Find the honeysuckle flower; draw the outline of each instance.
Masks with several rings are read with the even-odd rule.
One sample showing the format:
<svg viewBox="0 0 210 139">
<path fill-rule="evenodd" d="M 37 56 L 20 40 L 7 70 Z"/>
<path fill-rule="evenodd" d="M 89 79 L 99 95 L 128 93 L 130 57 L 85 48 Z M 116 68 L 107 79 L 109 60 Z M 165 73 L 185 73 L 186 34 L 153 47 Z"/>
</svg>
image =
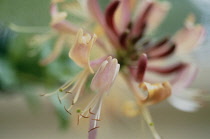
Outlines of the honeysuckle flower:
<svg viewBox="0 0 210 139">
<path fill-rule="evenodd" d="M 83 87 L 86 81 L 86 80 L 91 73 L 93 74 L 94 72 L 91 67 L 92 65 L 94 69 L 101 63 L 104 58 L 98 59 L 94 61 L 91 63 L 89 57 L 90 59 L 90 53 L 91 49 L 97 38 L 95 34 L 92 36 L 89 34 L 83 34 L 83 30 L 81 29 L 80 29 L 77 34 L 75 42 L 72 48 L 70 49 L 69 56 L 76 64 L 82 68 L 83 68 L 83 71 L 79 74 L 72 80 L 71 80 L 65 84 L 56 91 L 57 94 L 58 90 L 60 92 L 65 92 L 65 94 L 60 98 L 59 93 L 58 96 L 60 103 L 63 98 L 66 98 L 70 93 L 72 97 L 71 102 L 71 104 L 69 108 L 64 107 L 67 112 L 70 113 L 70 111 L 73 106 L 77 101 L 81 93 Z M 54 94 L 54 93 L 50 94 L 46 94 L 45 96 L 48 96 Z"/>
<path fill-rule="evenodd" d="M 103 98 L 109 91 L 116 77 L 118 72 L 121 72 L 128 86 L 135 97 L 136 103 L 140 111 L 133 111 L 133 115 L 142 114 L 144 119 L 148 125 L 153 134 L 154 138 L 159 139 L 160 137 L 156 130 L 148 109 L 149 106 L 163 101 L 171 95 L 169 99 L 170 103 L 176 107 L 187 111 L 191 111 L 199 108 L 198 103 L 194 98 L 201 95 L 200 91 L 182 97 L 181 92 L 185 92 L 194 79 L 197 72 L 197 67 L 193 65 L 188 61 L 182 59 L 182 54 L 190 52 L 201 42 L 204 37 L 204 28 L 200 25 L 196 25 L 192 15 L 187 19 L 184 27 L 173 36 L 163 38 L 155 42 L 149 34 L 152 34 L 165 17 L 170 7 L 170 3 L 153 0 L 144 0 L 140 2 L 135 0 L 115 0 L 110 2 L 103 12 L 97 0 L 87 0 L 83 2 L 79 1 L 82 5 L 97 22 L 93 24 L 94 27 L 87 28 L 84 32 L 91 32 L 97 28 L 101 31 L 100 36 L 96 41 L 96 35 L 92 36 L 83 32 L 83 30 L 79 29 L 75 42 L 69 53 L 69 57 L 83 70 L 74 80 L 60 88 L 60 92 L 66 92 L 62 97 L 58 97 L 60 101 L 70 94 L 72 95 L 72 99 L 70 100 L 72 104 L 69 108 L 65 108 L 69 114 L 72 107 L 77 101 L 88 76 L 96 71 L 91 83 L 90 88 L 97 93 L 90 103 L 78 117 L 78 121 L 82 118 L 90 118 L 89 139 L 95 139 L 99 121 Z M 56 2 L 52 2 L 51 9 L 52 20 L 51 25 L 61 36 L 74 33 L 77 26 L 66 19 L 66 13 L 58 12 Z M 90 61 L 90 51 L 95 41 L 104 51 L 105 55 L 93 61 Z M 160 75 L 160 79 L 155 79 L 147 74 Z M 186 102 L 186 106 L 181 107 L 178 102 L 182 103 Z M 184 101 L 180 102 L 180 97 Z M 201 103 L 202 97 L 199 97 Z M 111 55 L 113 57 L 107 57 Z"/>
<path fill-rule="evenodd" d="M 93 74 L 94 72 L 92 68 L 91 69 L 91 65 L 94 67 L 98 64 L 100 63 L 96 62 L 95 62 L 91 64 L 90 59 L 90 53 L 91 49 L 97 38 L 95 34 L 92 36 L 89 34 L 84 34 L 82 29 L 79 29 L 79 30 L 77 34 L 75 42 L 72 48 L 70 49 L 69 56 L 76 64 L 82 68 L 83 68 L 83 71 L 72 81 L 66 85 L 65 85 L 59 89 L 62 92 L 67 89 L 66 94 L 60 99 L 64 99 L 70 92 L 72 95 L 72 103 L 68 109 L 65 108 L 68 113 L 69 112 L 74 104 L 76 103 L 80 95 L 82 88 L 84 85 L 88 76 L 92 73 Z M 74 85 L 72 86 L 71 86 L 74 81 L 76 81 Z"/>
<path fill-rule="evenodd" d="M 100 113 L 102 105 L 103 98 L 109 91 L 114 82 L 117 75 L 119 71 L 120 66 L 118 63 L 117 59 L 110 57 L 108 57 L 101 65 L 94 76 L 91 83 L 91 88 L 94 92 L 98 93 L 97 94 L 88 105 L 80 116 L 78 117 L 79 119 L 88 117 L 89 113 L 91 115 L 90 118 L 89 137 L 87 138 L 91 139 L 95 139 L 96 137 L 97 128 L 99 128 L 98 123 L 96 122 L 100 121 Z"/>
</svg>

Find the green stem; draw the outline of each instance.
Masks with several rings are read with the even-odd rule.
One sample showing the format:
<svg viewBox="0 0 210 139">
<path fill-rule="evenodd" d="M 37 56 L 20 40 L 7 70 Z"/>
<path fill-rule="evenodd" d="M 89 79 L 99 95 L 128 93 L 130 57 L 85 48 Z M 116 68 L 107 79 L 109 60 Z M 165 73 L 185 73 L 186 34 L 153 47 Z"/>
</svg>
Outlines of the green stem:
<svg viewBox="0 0 210 139">
<path fill-rule="evenodd" d="M 150 131 L 151 131 L 154 138 L 155 139 L 161 139 L 161 138 L 157 131 L 155 127 L 150 113 L 148 109 L 148 108 L 145 107 L 147 106 L 144 106 L 141 108 L 143 117 L 147 124 L 150 129 Z"/>
</svg>

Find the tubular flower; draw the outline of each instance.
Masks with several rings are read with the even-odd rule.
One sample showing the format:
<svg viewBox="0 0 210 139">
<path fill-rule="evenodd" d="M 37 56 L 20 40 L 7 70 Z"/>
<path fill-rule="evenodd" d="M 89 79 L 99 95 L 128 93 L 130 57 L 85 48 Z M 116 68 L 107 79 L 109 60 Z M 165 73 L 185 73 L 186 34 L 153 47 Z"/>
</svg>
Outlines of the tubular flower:
<svg viewBox="0 0 210 139">
<path fill-rule="evenodd" d="M 177 98 L 179 92 L 184 92 L 194 79 L 197 72 L 197 67 L 188 62 L 180 58 L 183 52 L 189 52 L 203 40 L 205 29 L 200 25 L 195 25 L 193 16 L 190 16 L 186 21 L 184 28 L 179 31 L 172 37 L 165 37 L 157 41 L 155 41 L 149 36 L 162 21 L 170 8 L 170 4 L 168 2 L 164 2 L 152 0 L 144 0 L 140 2 L 135 0 L 115 0 L 110 2 L 103 12 L 101 9 L 98 0 L 88 0 L 83 2 L 81 1 L 83 8 L 88 7 L 86 9 L 98 24 L 95 23 L 96 26 L 92 28 L 88 28 L 86 32 L 90 32 L 99 26 L 103 30 L 100 30 L 100 37 L 96 39 L 96 35 L 92 36 L 83 32 L 83 30 L 79 29 L 75 42 L 69 53 L 69 57 L 79 66 L 84 69 L 74 80 L 60 88 L 60 92 L 66 92 L 66 94 L 58 100 L 65 98 L 68 94 L 72 94 L 72 104 L 66 111 L 70 113 L 70 110 L 77 101 L 88 76 L 96 71 L 91 83 L 90 88 L 97 93 L 90 103 L 78 117 L 78 121 L 82 118 L 90 118 L 89 139 L 95 139 L 98 126 L 98 121 L 100 121 L 100 112 L 102 105 L 103 98 L 109 91 L 119 71 L 124 78 L 128 86 L 136 99 L 136 104 L 138 105 L 140 112 L 133 112 L 133 115 L 142 114 L 149 127 L 153 134 L 154 138 L 159 139 L 160 137 L 155 129 L 153 125 L 152 119 L 148 110 L 148 106 L 161 102 L 168 98 L 171 94 L 170 103 L 179 109 L 181 106 L 175 104 L 180 101 L 174 99 Z M 71 23 L 65 24 L 68 22 L 65 18 L 66 14 L 57 12 L 54 3 L 51 4 L 51 11 L 53 20 L 52 21 L 51 26 L 61 34 L 59 35 L 73 33 L 67 29 Z M 99 58 L 93 61 L 90 61 L 90 50 L 95 42 L 104 50 L 105 56 Z M 196 97 L 184 97 L 188 103 L 190 98 L 189 108 L 182 108 L 180 109 L 189 111 L 199 107 L 191 99 Z M 195 96 L 200 96 L 200 91 L 198 91 Z M 200 97 L 199 102 L 202 102 L 203 97 Z M 160 77 L 156 79 L 154 75 Z M 136 8 L 137 10 L 131 11 Z"/>
<path fill-rule="evenodd" d="M 66 94 L 60 99 L 64 99 L 68 94 L 72 94 L 72 105 L 67 109 L 65 108 L 66 111 L 70 113 L 69 111 L 70 111 L 72 107 L 77 101 L 80 95 L 82 88 L 84 85 L 86 81 L 86 80 L 91 73 L 93 74 L 94 72 L 92 68 L 91 67 L 89 58 L 90 56 L 90 52 L 93 45 L 97 38 L 95 34 L 91 37 L 91 35 L 87 34 L 83 34 L 83 30 L 81 29 L 80 29 L 77 34 L 74 46 L 70 49 L 69 56 L 76 64 L 82 68 L 83 68 L 83 70 L 74 80 L 69 83 L 68 83 L 59 89 L 62 93 L 65 89 L 66 90 Z M 92 64 L 93 67 L 97 65 Z M 72 87 L 71 85 L 75 82 L 75 83 Z M 99 63 L 94 63 L 97 64 Z"/>
<path fill-rule="evenodd" d="M 100 112 L 102 105 L 103 98 L 109 91 L 119 71 L 120 66 L 118 63 L 117 59 L 110 57 L 108 57 L 101 65 L 94 76 L 91 83 L 91 89 L 97 93 L 96 97 L 94 98 L 93 99 L 85 109 L 83 113 L 78 117 L 79 119 L 82 118 L 88 117 L 89 113 L 91 115 L 90 118 L 89 137 L 89 139 L 93 139 L 96 138 L 96 128 L 99 128 L 97 122 L 100 121 Z"/>
<path fill-rule="evenodd" d="M 60 99 L 60 95 L 58 93 L 58 98 L 60 102 L 70 94 L 71 94 L 72 98 L 71 99 L 71 104 L 69 108 L 64 107 L 69 114 L 72 107 L 77 101 L 81 93 L 83 87 L 89 75 L 94 73 L 93 69 L 91 67 L 92 65 L 94 69 L 101 63 L 104 58 L 98 59 L 94 61 L 91 63 L 89 59 L 90 53 L 90 51 L 93 45 L 96 40 L 96 36 L 95 33 L 92 37 L 88 34 L 83 35 L 83 31 L 84 30 L 80 29 L 77 34 L 74 46 L 71 49 L 69 53 L 69 57 L 73 59 L 72 60 L 82 68 L 83 68 L 83 71 L 79 74 L 72 80 L 71 80 L 58 89 L 56 92 L 65 92 L 65 93 Z M 52 94 L 47 94 L 44 96 L 48 96 Z"/>
<path fill-rule="evenodd" d="M 90 65 L 89 56 L 90 58 L 90 51 L 93 45 L 93 44 L 96 40 L 96 35 L 94 34 L 92 38 L 89 34 L 83 34 L 83 30 L 80 29 L 77 34 L 76 41 L 73 47 L 69 53 L 69 57 L 76 62 L 76 64 L 83 68 L 88 67 L 89 71 L 92 73 L 94 72 Z"/>
</svg>

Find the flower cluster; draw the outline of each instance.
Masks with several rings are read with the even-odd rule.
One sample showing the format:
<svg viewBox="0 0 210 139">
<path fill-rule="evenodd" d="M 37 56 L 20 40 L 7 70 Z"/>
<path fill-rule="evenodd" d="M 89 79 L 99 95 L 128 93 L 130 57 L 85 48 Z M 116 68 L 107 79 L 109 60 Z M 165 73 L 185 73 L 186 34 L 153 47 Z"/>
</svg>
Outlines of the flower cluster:
<svg viewBox="0 0 210 139">
<path fill-rule="evenodd" d="M 69 57 L 80 67 L 84 70 L 72 80 L 61 87 L 56 92 L 60 101 L 71 94 L 71 103 L 70 107 L 64 109 L 71 114 L 71 109 L 78 100 L 81 95 L 81 91 L 89 75 L 94 74 L 90 87 L 92 91 L 97 93 L 90 103 L 78 117 L 78 123 L 81 118 L 90 118 L 89 139 L 95 139 L 98 126 L 98 121 L 100 121 L 100 113 L 103 98 L 109 91 L 119 71 L 121 73 L 131 91 L 136 98 L 136 103 L 141 111 L 146 122 L 150 125 L 153 123 L 147 107 L 160 102 L 166 99 L 171 95 L 169 102 L 176 107 L 188 111 L 193 111 L 200 107 L 200 103 L 194 98 L 200 95 L 200 91 L 197 91 L 194 96 L 186 94 L 184 98 L 190 100 L 191 105 L 180 106 L 178 102 L 180 98 L 185 92 L 194 79 L 197 72 L 197 67 L 185 60 L 179 58 L 181 55 L 189 53 L 201 42 L 204 37 L 204 28 L 200 25 L 195 24 L 195 20 L 193 14 L 186 19 L 185 26 L 181 29 L 172 37 L 166 37 L 158 41 L 153 40 L 150 35 L 158 26 L 162 21 L 170 8 L 170 4 L 166 2 L 151 0 L 144 0 L 140 2 L 133 0 L 114 0 L 106 7 L 105 11 L 102 11 L 97 0 L 89 0 L 79 1 L 82 7 L 88 12 L 87 16 L 94 19 L 95 28 L 86 28 L 84 31 L 66 19 L 67 13 L 58 11 L 57 3 L 63 2 L 59 0 L 52 1 L 50 11 L 52 19 L 50 24 L 52 28 L 60 34 L 58 44 L 60 48 L 64 42 L 68 40 L 68 35 L 77 33 L 75 42 L 69 53 Z M 103 52 L 104 56 L 98 58 L 94 60 L 90 60 L 90 53 L 93 45 L 97 45 Z M 53 61 L 58 55 L 56 47 L 54 53 L 41 63 L 46 64 Z M 161 138 L 153 126 L 149 126 L 155 138 Z M 93 30 L 97 32 L 98 37 L 83 32 L 92 32 Z M 45 94 L 46 97 L 52 94 Z M 157 74 L 158 78 L 153 77 Z M 61 93 L 65 94 L 60 97 Z"/>
</svg>

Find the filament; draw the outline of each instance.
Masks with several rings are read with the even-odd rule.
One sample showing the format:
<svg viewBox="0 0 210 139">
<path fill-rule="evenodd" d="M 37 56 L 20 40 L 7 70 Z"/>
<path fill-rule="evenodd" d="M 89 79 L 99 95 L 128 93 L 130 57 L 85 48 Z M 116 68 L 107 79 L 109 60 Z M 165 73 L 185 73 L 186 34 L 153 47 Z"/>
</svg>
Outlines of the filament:
<svg viewBox="0 0 210 139">
<path fill-rule="evenodd" d="M 89 132 L 95 129 L 99 128 L 99 126 L 98 126 L 94 128 L 93 128 L 88 131 Z"/>
</svg>

